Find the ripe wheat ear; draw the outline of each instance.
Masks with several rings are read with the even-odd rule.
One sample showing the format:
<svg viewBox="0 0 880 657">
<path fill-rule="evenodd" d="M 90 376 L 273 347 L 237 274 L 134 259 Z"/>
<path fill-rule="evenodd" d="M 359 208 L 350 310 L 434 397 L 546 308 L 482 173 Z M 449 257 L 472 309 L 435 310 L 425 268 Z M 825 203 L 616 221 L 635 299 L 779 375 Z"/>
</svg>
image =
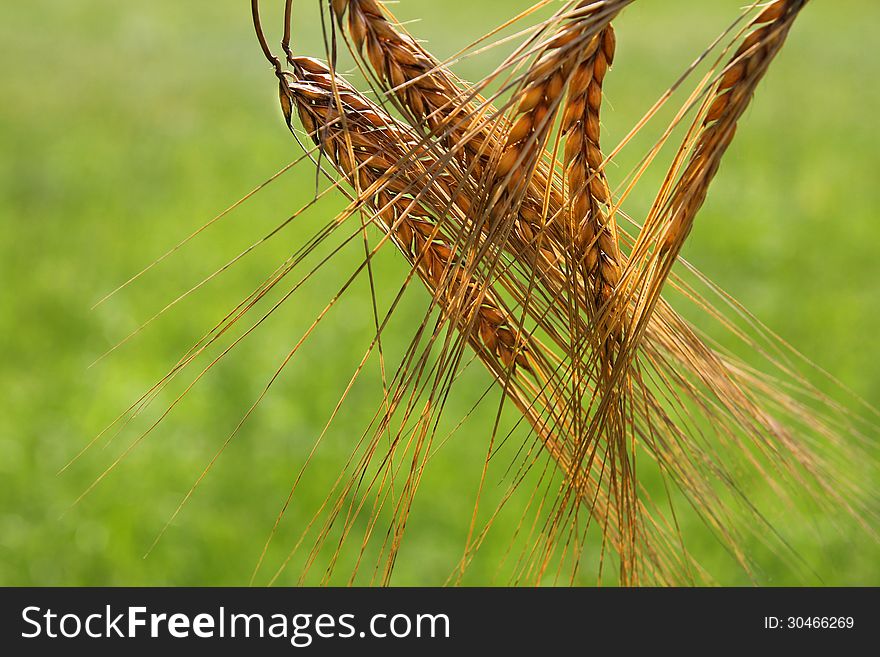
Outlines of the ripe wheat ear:
<svg viewBox="0 0 880 657">
<path fill-rule="evenodd" d="M 783 45 L 794 22 L 808 0 L 775 0 L 751 22 L 749 33 L 741 43 L 709 94 L 676 159 L 680 162 L 686 152 L 690 152 L 689 161 L 676 181 L 677 170 L 675 165 L 669 172 L 633 249 L 633 261 L 626 293 L 631 295 L 646 294 L 643 315 L 634 319 L 634 324 L 643 327 L 685 241 L 724 156 L 735 135 L 738 121 L 747 108 L 759 83 Z M 639 265 L 649 270 L 644 276 L 632 274 Z"/>
</svg>

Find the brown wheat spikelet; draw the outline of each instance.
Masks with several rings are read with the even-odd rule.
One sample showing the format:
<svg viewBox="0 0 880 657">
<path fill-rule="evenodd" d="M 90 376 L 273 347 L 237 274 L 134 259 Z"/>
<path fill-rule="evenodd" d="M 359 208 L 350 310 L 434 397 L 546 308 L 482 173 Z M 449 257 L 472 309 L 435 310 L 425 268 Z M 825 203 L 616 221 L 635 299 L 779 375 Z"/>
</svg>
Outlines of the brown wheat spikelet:
<svg viewBox="0 0 880 657">
<path fill-rule="evenodd" d="M 449 112 L 454 110 L 449 105 L 449 94 L 455 91 L 446 74 L 436 74 L 437 63 L 410 37 L 395 29 L 376 0 L 333 0 L 331 4 L 335 16 L 341 25 L 346 18 L 348 32 L 356 49 L 365 54 L 382 83 L 392 90 L 400 101 L 399 105 L 416 125 L 424 123 L 436 128 L 444 119 L 435 112 L 442 107 Z"/>
<path fill-rule="evenodd" d="M 349 180 L 356 181 L 364 191 L 380 187 L 371 203 L 396 243 L 432 291 L 441 291 L 448 299 L 464 292 L 464 307 L 474 306 L 478 330 L 475 334 L 485 348 L 507 366 L 519 365 L 529 368 L 524 346 L 511 327 L 508 319 L 487 291 L 480 299 L 476 285 L 463 266 L 458 265 L 454 245 L 445 239 L 431 213 L 418 201 L 401 193 L 407 185 L 398 179 L 381 186 L 382 175 L 406 157 L 406 149 L 414 146 L 409 136 L 397 128 L 392 119 L 383 114 L 338 78 L 332 83 L 330 70 L 320 62 L 311 58 L 297 57 L 290 61 L 303 72 L 301 78 L 287 83 L 282 90 L 282 100 L 289 93 L 301 121 L 315 142 Z M 339 112 L 334 97 L 334 84 L 344 109 Z M 339 113 L 344 113 L 348 129 L 343 128 Z"/>
<path fill-rule="evenodd" d="M 495 140 L 497 130 L 473 113 L 480 101 L 457 77 L 410 36 L 397 26 L 388 11 L 377 0 L 332 0 L 331 8 L 338 25 L 346 27 L 353 47 L 366 60 L 380 84 L 416 130 L 430 135 L 451 148 L 450 159 L 459 161 L 464 169 L 477 181 L 482 175 L 489 156 L 489 145 L 485 142 Z M 482 114 L 490 113 L 492 107 L 484 107 Z"/>
<path fill-rule="evenodd" d="M 600 303 L 608 302 L 620 278 L 621 258 L 614 218 L 607 211 L 610 201 L 610 193 L 602 167 L 603 159 L 599 140 L 600 130 L 599 114 L 602 100 L 602 85 L 607 69 L 612 64 L 615 48 L 614 28 L 609 26 L 593 38 L 598 42 L 594 54 L 578 64 L 570 80 L 561 127 L 566 140 L 563 159 L 567 170 L 571 209 L 572 230 L 577 240 L 577 246 L 585 250 L 585 265 L 596 288 L 595 293 Z"/>
</svg>

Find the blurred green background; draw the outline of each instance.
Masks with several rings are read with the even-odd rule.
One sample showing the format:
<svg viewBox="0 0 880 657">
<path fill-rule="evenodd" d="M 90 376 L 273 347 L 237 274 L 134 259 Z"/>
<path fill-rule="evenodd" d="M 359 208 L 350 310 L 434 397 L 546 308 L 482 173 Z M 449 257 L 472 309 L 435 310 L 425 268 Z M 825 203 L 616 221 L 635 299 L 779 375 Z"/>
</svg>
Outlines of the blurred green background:
<svg viewBox="0 0 880 657">
<path fill-rule="evenodd" d="M 149 423 L 136 424 L 108 444 L 103 439 L 63 475 L 56 472 L 163 373 L 189 345 L 335 213 L 338 198 L 321 204 L 94 367 L 88 365 L 169 302 L 279 223 L 312 195 L 316 181 L 309 165 L 287 175 L 95 311 L 91 304 L 301 153 L 281 121 L 274 79 L 253 39 L 247 2 L 121 2 L 106 0 L 36 1 L 0 5 L 0 57 L 4 94 L 0 109 L 0 281 L 0 585 L 207 585 L 246 584 L 291 483 L 370 339 L 372 323 L 367 286 L 360 283 L 327 319 L 230 446 L 148 558 L 141 557 L 283 357 L 357 261 L 362 246 L 355 242 L 326 276 L 320 276 L 201 383 L 174 412 L 77 506 L 71 504 Z M 878 266 L 880 167 L 879 4 L 873 0 L 808 5 L 747 115 L 684 254 L 792 344 L 870 402 L 880 402 L 880 328 Z M 606 85 L 605 144 L 615 142 L 738 11 L 739 1 L 641 0 L 618 21 L 619 55 Z M 394 584 L 442 584 L 461 555 L 495 407 L 489 402 L 432 459 L 411 516 Z M 851 523 L 836 530 L 819 520 L 786 525 L 786 536 L 813 570 L 805 576 L 787 557 L 759 551 L 761 584 L 880 584 L 880 548 Z M 284 558 L 374 412 L 376 376 L 371 370 L 322 445 L 269 552 L 258 582 L 264 582 Z M 528 4 L 517 1 L 404 0 L 391 8 L 422 39 L 438 56 L 447 57 Z M 528 490 L 513 499 L 469 572 L 467 583 L 505 583 L 495 577 Z M 683 518 L 692 549 L 723 585 L 749 583 L 693 518 Z M 448 416 L 462 417 L 489 380 L 471 367 L 450 400 Z M 294 26 L 296 51 L 319 56 L 324 51 L 311 2 Z M 456 72 L 471 80 L 487 72 L 513 46 L 509 44 L 457 64 Z M 627 206 L 636 218 L 649 205 L 660 171 L 648 175 Z M 405 270 L 393 256 L 377 263 L 377 276 L 393 294 Z M 621 176 L 657 135 L 649 132 L 621 155 Z M 420 308 L 418 294 L 389 335 L 389 349 L 408 336 L 405 319 Z M 265 2 L 268 23 L 275 25 L 278 3 Z M 278 582 L 296 583 L 295 561 Z M 774 499 L 758 491 L 761 508 L 774 509 Z M 488 484 L 503 490 L 500 472 Z M 174 398 L 163 393 L 155 409 Z"/>
</svg>

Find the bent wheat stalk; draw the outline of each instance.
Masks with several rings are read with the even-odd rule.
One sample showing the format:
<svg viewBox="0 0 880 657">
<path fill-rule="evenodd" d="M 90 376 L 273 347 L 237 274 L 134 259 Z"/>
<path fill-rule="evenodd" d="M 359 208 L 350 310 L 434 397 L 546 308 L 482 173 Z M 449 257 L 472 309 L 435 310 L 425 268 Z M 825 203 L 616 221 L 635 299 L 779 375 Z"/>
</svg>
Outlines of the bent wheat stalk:
<svg viewBox="0 0 880 657">
<path fill-rule="evenodd" d="M 466 347 L 486 367 L 503 398 L 514 405 L 537 439 L 519 453 L 510 494 L 541 459 L 554 467 L 561 481 L 541 476 L 533 497 L 536 517 L 513 575 L 514 581 L 542 582 L 569 559 L 573 582 L 592 527 L 600 534 L 599 576 L 608 543 L 619 559 L 618 582 L 675 584 L 712 581 L 687 554 L 670 492 L 648 491 L 635 471 L 637 457 L 654 464 L 667 484 L 680 493 L 747 573 L 753 573 L 744 538 L 773 536 L 774 527 L 751 503 L 739 474 L 743 468 L 767 483 L 784 503 L 801 487 L 824 507 L 860 515 L 857 483 L 835 480 L 833 469 L 812 446 L 845 447 L 836 416 L 814 413 L 799 397 L 819 394 L 793 375 L 793 392 L 716 347 L 673 310 L 660 293 L 667 279 L 711 317 L 717 312 L 671 270 L 746 105 L 805 1 L 779 0 L 765 8 L 712 88 L 643 228 L 635 240 L 615 223 L 624 213 L 612 203 L 599 136 L 603 78 L 614 56 L 615 40 L 610 23 L 631 0 L 573 1 L 527 35 L 526 42 L 487 79 L 468 86 L 401 29 L 376 0 L 332 0 L 332 12 L 405 119 L 396 120 L 337 75 L 334 64 L 292 55 L 288 20 L 283 41 L 286 65 L 270 51 L 260 27 L 256 0 L 252 0 L 258 40 L 278 79 L 281 107 L 291 131 L 297 118 L 325 162 L 331 164 L 352 203 L 330 223 L 337 227 L 360 213 L 364 228 L 378 228 L 380 243 L 367 251 L 361 271 L 380 248 L 391 241 L 407 261 L 408 279 L 418 278 L 428 291 L 431 305 L 397 371 L 385 382 L 381 407 L 312 522 L 321 524 L 300 581 L 328 543 L 334 526 L 343 528 L 321 579 L 327 582 L 338 564 L 341 546 L 354 531 L 364 531 L 353 579 L 382 512 L 391 516 L 373 576 L 388 584 L 449 389 L 466 363 Z M 509 495 L 486 520 L 478 514 L 479 493 L 455 582 L 470 563 Z M 497 109 L 479 94 L 509 72 L 503 91 L 512 96 Z M 210 335 L 209 344 L 252 306 L 250 298 Z M 496 450 L 497 421 L 490 437 L 480 487 Z M 199 347 L 168 375 L 174 376 L 204 349 Z M 296 265 L 285 263 L 266 290 Z M 375 345 L 386 323 L 377 319 Z M 365 528 L 356 520 L 369 513 Z"/>
<path fill-rule="evenodd" d="M 519 211 L 514 210 L 512 230 L 497 231 L 496 225 L 508 210 L 497 211 L 498 203 L 489 203 L 487 208 L 470 196 L 476 192 L 456 168 L 463 163 L 471 180 L 475 170 L 486 171 L 476 157 L 457 157 L 466 139 L 451 139 L 443 108 L 454 107 L 452 93 L 461 94 L 458 83 L 423 85 L 418 100 L 407 88 L 420 89 L 415 83 L 433 78 L 449 81 L 446 72 L 413 41 L 401 37 L 374 2 L 354 0 L 350 3 L 335 3 L 334 9 L 339 19 L 349 9 L 349 23 L 355 45 L 367 51 L 367 58 L 413 122 L 423 122 L 440 141 L 429 142 L 403 138 L 407 131 L 400 126 L 389 130 L 387 120 L 376 133 L 395 135 L 407 148 L 395 151 L 384 144 L 383 155 L 397 153 L 388 160 L 379 160 L 383 172 L 395 171 L 387 180 L 407 179 L 405 187 L 415 192 L 415 197 L 435 207 L 433 214 L 435 225 L 440 219 L 451 235 L 437 242 L 452 253 L 464 247 L 461 257 L 467 262 L 482 255 L 475 245 L 493 241 L 521 257 L 524 249 L 513 244 L 533 245 L 521 221 L 523 207 L 544 207 L 542 214 L 547 217 L 548 199 L 558 217 L 566 203 L 556 187 L 555 175 L 545 180 L 540 177 L 542 152 L 549 136 L 551 112 L 555 115 L 563 101 L 566 105 L 563 122 L 567 139 L 563 163 L 567 170 L 572 205 L 586 227 L 569 233 L 556 231 L 557 248 L 569 249 L 577 243 L 585 247 L 588 274 L 583 283 L 574 283 L 575 298 L 587 298 L 589 314 L 595 318 L 597 305 L 611 306 L 617 272 L 621 266 L 614 228 L 602 211 L 609 201 L 598 142 L 598 113 L 602 79 L 608 62 L 613 56 L 613 39 L 607 23 L 626 2 L 577 3 L 571 25 L 563 22 L 559 32 L 547 42 L 536 66 L 525 74 L 519 94 L 519 117 L 500 132 L 505 138 L 492 140 L 491 135 L 499 134 L 496 126 L 486 123 L 486 138 L 477 141 L 481 149 L 490 143 L 497 163 L 493 169 L 489 161 L 496 201 L 502 198 L 514 208 L 519 202 Z M 750 388 L 750 380 L 736 372 L 735 365 L 714 355 L 666 305 L 661 304 L 655 322 L 651 313 L 645 314 L 649 337 L 642 352 L 651 369 L 661 373 L 669 388 L 692 398 L 707 417 L 735 417 L 735 426 L 746 435 L 767 434 L 793 448 L 777 421 L 754 406 L 748 397 L 738 393 L 740 387 Z M 652 455 L 673 473 L 677 483 L 689 489 L 703 503 L 713 495 L 710 485 L 697 479 L 697 472 L 675 464 L 681 453 L 649 440 L 658 430 L 671 431 L 671 420 L 639 377 L 634 382 L 639 401 L 633 407 L 645 406 L 631 432 L 652 445 Z M 577 335 L 587 336 L 607 363 L 598 371 L 607 373 L 614 351 L 602 348 L 603 341 L 624 329 L 623 314 L 616 310 L 612 320 L 597 331 L 549 303 L 540 312 L 556 315 L 555 329 L 568 325 L 569 337 L 554 332 L 555 341 L 571 358 L 566 370 L 581 371 L 581 351 L 572 351 L 571 344 L 580 344 Z M 575 399 L 563 403 L 570 434 L 568 445 L 578 467 L 588 474 L 595 449 L 584 455 L 583 429 L 578 427 L 580 413 L 589 412 L 595 393 L 588 382 L 591 376 L 576 376 Z M 367 189 L 370 197 L 384 184 L 352 169 L 359 156 L 353 153 L 354 141 L 345 129 L 339 133 L 347 148 L 324 146 L 326 151 L 356 188 Z M 625 492 L 633 484 L 617 484 L 612 487 L 618 527 L 635 527 L 640 523 L 624 519 L 641 506 L 634 495 Z M 542 264 L 531 259 L 540 274 L 531 279 L 547 285 L 548 302 L 559 289 L 559 250 Z M 717 409 L 701 402 L 703 393 L 676 374 L 676 364 L 682 364 L 723 404 Z M 346 124 L 345 110 L 337 110 L 338 116 L 326 116 L 322 124 L 305 114 L 303 124 L 317 136 L 338 120 Z M 629 538 L 618 540 L 617 548 L 622 558 L 621 581 L 628 581 L 628 572 L 635 570 L 625 545 L 636 545 L 635 530 Z M 352 92 L 328 71 L 324 94 L 340 96 L 335 103 Z M 612 400 L 604 405 L 616 409 L 614 399 L 622 399 L 622 392 L 607 394 L 617 384 L 623 392 L 629 384 L 624 375 L 623 383 L 602 383 L 603 395 Z M 484 270 L 509 292 L 518 288 L 505 272 L 495 273 L 494 265 Z M 414 262 L 417 273 L 433 287 L 443 281 L 431 280 L 435 269 L 424 271 Z M 407 223 L 396 210 L 394 222 L 385 226 L 390 235 Z M 467 115 L 454 117 L 468 127 L 470 134 L 478 134 L 483 128 L 473 128 Z M 401 175 L 416 162 L 423 168 L 416 177 Z M 430 200 L 438 180 L 443 199 Z M 726 532 L 720 516 L 711 523 L 722 533 Z M 399 203 L 385 196 L 383 206 L 393 207 Z M 570 466 L 564 466 L 570 481 L 577 481 Z M 591 19 L 577 27 L 578 13 Z M 560 503 L 555 523 L 562 517 L 565 503 Z M 625 406 L 612 415 L 625 418 Z M 621 470 L 627 478 L 625 460 L 621 460 Z M 485 233 L 496 229 L 497 235 L 488 238 Z M 542 233 L 547 222 L 539 215 Z M 719 434 L 728 432 L 723 424 L 719 424 Z M 443 154 L 446 147 L 451 149 L 452 158 Z M 810 469 L 808 457 L 800 463 Z M 409 65 L 401 65 L 402 58 L 408 58 Z M 638 300 L 626 301 L 638 308 Z M 407 245 L 407 236 L 397 240 Z M 586 410 L 578 399 L 586 399 Z M 562 96 L 565 89 L 569 92 L 564 102 Z M 582 239 L 584 230 L 590 239 Z M 592 288 L 592 298 L 585 292 Z M 435 299 L 446 295 L 434 293 Z"/>
</svg>

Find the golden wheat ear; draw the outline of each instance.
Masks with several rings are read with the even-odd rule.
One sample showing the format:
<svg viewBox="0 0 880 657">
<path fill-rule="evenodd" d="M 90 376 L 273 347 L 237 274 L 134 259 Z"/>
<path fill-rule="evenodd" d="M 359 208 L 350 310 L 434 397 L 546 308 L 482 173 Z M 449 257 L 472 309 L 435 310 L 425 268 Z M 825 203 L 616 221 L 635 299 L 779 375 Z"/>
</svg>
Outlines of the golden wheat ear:
<svg viewBox="0 0 880 657">
<path fill-rule="evenodd" d="M 685 141 L 680 148 L 676 163 L 682 161 L 685 153 L 690 153 L 686 166 L 679 176 L 676 164 L 669 172 L 663 187 L 650 211 L 633 250 L 632 268 L 644 267 L 647 273 L 643 275 L 628 273 L 632 280 L 627 285 L 628 294 L 637 294 L 637 289 L 645 291 L 645 313 L 650 312 L 692 227 L 694 220 L 706 197 L 710 185 L 718 171 L 723 157 L 734 137 L 739 120 L 749 105 L 756 89 L 783 45 L 794 22 L 808 0 L 775 0 L 751 22 L 748 32 L 710 91 Z M 644 324 L 642 317 L 636 319 L 635 324 Z"/>
<path fill-rule="evenodd" d="M 859 499 L 865 493 L 849 482 L 833 483 L 839 476 L 834 460 L 822 455 L 823 446 L 833 445 L 845 459 L 856 459 L 855 431 L 842 441 L 839 432 L 854 431 L 851 424 L 832 429 L 836 422 L 825 413 L 835 413 L 823 400 L 819 411 L 804 405 L 781 384 L 774 388 L 738 359 L 708 347 L 703 339 L 659 297 L 665 282 L 671 277 L 679 287 L 671 270 L 754 91 L 783 44 L 805 1 L 779 0 L 760 8 L 731 56 L 710 85 L 696 91 L 694 97 L 705 99 L 699 112 L 634 245 L 619 292 L 631 301 L 633 330 L 626 337 L 627 358 L 639 358 L 676 393 L 676 399 L 696 406 L 696 414 L 728 422 L 731 429 L 719 426 L 712 432 L 736 453 L 749 456 L 750 466 L 770 483 L 780 498 L 793 505 L 794 491 L 807 491 L 812 501 L 826 510 L 843 509 L 867 528 L 864 518 L 874 515 Z M 725 465 L 714 472 L 689 473 L 686 480 L 675 474 L 679 487 L 699 498 L 714 487 L 713 480 L 721 481 L 735 497 L 746 497 Z M 670 446 L 655 442 L 659 459 L 668 465 L 689 453 L 705 452 L 711 445 L 699 446 L 691 437 L 680 436 L 682 451 L 668 450 Z M 792 377 L 792 390 L 811 388 L 802 377 L 770 358 L 766 364 Z M 664 350 L 677 360 L 688 359 L 693 365 L 677 371 L 674 362 L 665 362 Z M 703 310 L 717 312 L 690 291 L 686 292 Z M 757 513 L 755 520 L 773 532 L 766 519 Z"/>
</svg>

